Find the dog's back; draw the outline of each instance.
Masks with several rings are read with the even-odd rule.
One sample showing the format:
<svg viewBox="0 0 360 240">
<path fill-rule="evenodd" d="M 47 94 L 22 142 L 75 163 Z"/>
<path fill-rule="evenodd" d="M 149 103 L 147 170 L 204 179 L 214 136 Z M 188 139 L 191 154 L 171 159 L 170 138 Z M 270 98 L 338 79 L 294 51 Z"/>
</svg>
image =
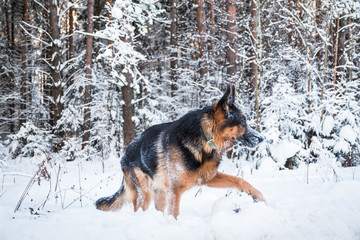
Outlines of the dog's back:
<svg viewBox="0 0 360 240">
<path fill-rule="evenodd" d="M 130 143 L 123 157 L 122 156 L 121 164 L 123 172 L 129 171 L 135 168 L 139 168 L 143 172 L 150 177 L 153 178 L 157 168 L 158 162 L 158 155 L 157 151 L 158 147 L 158 141 L 160 134 L 164 132 L 172 123 L 165 123 L 163 124 L 155 125 L 149 128 L 143 132 L 140 136 Z"/>
</svg>

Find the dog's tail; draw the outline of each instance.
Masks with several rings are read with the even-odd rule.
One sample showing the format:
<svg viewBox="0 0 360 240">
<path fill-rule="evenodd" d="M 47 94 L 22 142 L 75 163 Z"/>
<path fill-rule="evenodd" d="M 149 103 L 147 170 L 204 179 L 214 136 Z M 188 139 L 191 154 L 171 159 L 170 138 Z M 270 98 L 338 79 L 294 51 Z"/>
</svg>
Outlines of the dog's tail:
<svg viewBox="0 0 360 240">
<path fill-rule="evenodd" d="M 119 190 L 111 196 L 98 199 L 95 204 L 96 208 L 100 210 L 107 211 L 113 211 L 121 208 L 123 205 L 125 201 L 124 196 L 125 192 L 124 179 L 123 177 L 122 184 Z"/>
</svg>

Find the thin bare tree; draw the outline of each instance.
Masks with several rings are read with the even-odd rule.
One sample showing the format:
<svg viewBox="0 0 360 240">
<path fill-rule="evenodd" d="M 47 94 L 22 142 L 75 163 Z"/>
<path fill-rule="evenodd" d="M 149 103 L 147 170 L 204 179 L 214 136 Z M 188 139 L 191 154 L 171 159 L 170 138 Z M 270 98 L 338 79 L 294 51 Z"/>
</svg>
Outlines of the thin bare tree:
<svg viewBox="0 0 360 240">
<path fill-rule="evenodd" d="M 202 0 L 196 0 L 197 8 L 197 25 L 199 36 L 199 54 L 198 58 L 200 59 L 199 64 L 199 68 L 200 78 L 202 79 L 206 73 L 207 71 L 205 57 L 205 25 L 204 6 L 204 1 Z"/>
<path fill-rule="evenodd" d="M 49 0 L 50 15 L 49 13 L 50 20 L 51 36 L 52 40 L 51 45 L 51 65 L 50 69 L 51 83 L 51 88 L 53 99 L 51 110 L 52 116 L 50 122 L 53 127 L 57 126 L 57 121 L 60 119 L 62 110 L 61 96 L 62 90 L 60 70 L 60 42 L 61 44 L 60 36 L 59 11 L 58 1 Z"/>
<path fill-rule="evenodd" d="M 226 10 L 227 14 L 227 23 L 226 27 L 227 33 L 227 39 L 228 43 L 227 52 L 227 73 L 230 77 L 235 75 L 237 70 L 236 61 L 236 53 L 235 40 L 236 30 L 237 32 L 236 23 L 236 0 L 227 0 Z"/>
<path fill-rule="evenodd" d="M 26 58 L 27 50 L 27 35 L 25 30 L 23 31 L 22 42 L 22 51 L 21 58 L 22 68 L 21 66 L 22 72 L 21 77 L 20 90 L 19 119 L 19 128 L 25 123 L 26 119 L 26 112 L 25 114 L 26 108 L 26 98 L 27 78 L 27 56 Z M 28 24 L 29 10 L 29 5 L 28 0 L 24 0 L 24 8 L 23 19 L 24 25 Z M 25 28 L 26 26 L 22 26 Z"/>
<path fill-rule="evenodd" d="M 84 129 L 82 146 L 83 148 L 89 143 L 90 137 L 91 114 L 90 108 L 91 102 L 91 93 L 92 71 L 92 61 L 93 41 L 94 19 L 93 21 L 94 13 L 94 0 L 88 0 L 88 23 L 87 28 L 86 47 L 85 78 L 86 80 L 84 98 L 84 124 L 83 131 Z"/>
</svg>

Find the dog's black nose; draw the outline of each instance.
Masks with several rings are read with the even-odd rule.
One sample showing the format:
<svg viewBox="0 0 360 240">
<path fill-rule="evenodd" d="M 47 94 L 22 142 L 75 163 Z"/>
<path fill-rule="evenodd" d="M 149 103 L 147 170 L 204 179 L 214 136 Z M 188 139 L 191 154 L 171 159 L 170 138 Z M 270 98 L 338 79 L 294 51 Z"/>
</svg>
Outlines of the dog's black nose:
<svg viewBox="0 0 360 240">
<path fill-rule="evenodd" d="M 259 143 L 263 142 L 265 138 L 263 136 L 259 136 L 258 139 Z"/>
</svg>

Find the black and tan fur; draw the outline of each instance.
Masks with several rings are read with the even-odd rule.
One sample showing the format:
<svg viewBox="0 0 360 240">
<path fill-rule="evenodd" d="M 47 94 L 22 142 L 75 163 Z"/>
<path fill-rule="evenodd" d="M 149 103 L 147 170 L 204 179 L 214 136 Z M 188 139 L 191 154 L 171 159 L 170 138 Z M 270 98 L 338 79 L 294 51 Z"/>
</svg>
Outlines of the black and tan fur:
<svg viewBox="0 0 360 240">
<path fill-rule="evenodd" d="M 245 116 L 235 105 L 235 86 L 229 86 L 220 100 L 211 106 L 198 110 L 190 112 L 176 121 L 153 126 L 148 129 L 130 144 L 121 161 L 124 177 L 120 189 L 112 196 L 99 199 L 95 204 L 98 209 L 107 211 L 120 209 L 125 203 L 132 203 L 136 212 L 140 207 L 145 211 L 153 198 L 157 210 L 164 211 L 167 207 L 169 214 L 177 217 L 179 213 L 179 206 L 181 195 L 187 190 L 197 185 L 203 185 L 220 188 L 235 188 L 252 195 L 255 200 L 265 201 L 263 195 L 243 179 L 218 172 L 218 168 L 223 154 L 236 143 L 251 147 L 255 146 L 263 140 L 259 134 L 247 126 Z"/>
</svg>

